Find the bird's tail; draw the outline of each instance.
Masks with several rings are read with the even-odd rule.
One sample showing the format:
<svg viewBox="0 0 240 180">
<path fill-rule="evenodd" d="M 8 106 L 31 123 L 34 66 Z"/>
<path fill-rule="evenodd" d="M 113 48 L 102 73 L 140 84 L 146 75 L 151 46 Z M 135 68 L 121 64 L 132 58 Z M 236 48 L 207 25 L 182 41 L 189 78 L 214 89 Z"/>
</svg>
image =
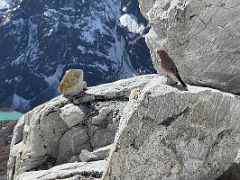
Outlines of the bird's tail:
<svg viewBox="0 0 240 180">
<path fill-rule="evenodd" d="M 184 88 L 187 88 L 187 86 L 183 81 L 180 76 L 179 73 L 176 73 L 174 74 L 179 81 L 181 83 Z"/>
</svg>

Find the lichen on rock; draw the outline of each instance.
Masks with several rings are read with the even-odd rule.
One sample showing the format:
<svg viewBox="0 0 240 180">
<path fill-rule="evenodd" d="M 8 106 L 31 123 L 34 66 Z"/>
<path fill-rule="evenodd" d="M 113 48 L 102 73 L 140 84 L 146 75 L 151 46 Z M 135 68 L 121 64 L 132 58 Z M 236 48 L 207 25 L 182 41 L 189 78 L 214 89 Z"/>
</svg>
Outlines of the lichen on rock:
<svg viewBox="0 0 240 180">
<path fill-rule="evenodd" d="M 60 92 L 64 95 L 74 95 L 78 94 L 83 91 L 84 87 L 83 78 L 83 71 L 79 69 L 69 69 L 65 74 L 60 84 Z"/>
</svg>

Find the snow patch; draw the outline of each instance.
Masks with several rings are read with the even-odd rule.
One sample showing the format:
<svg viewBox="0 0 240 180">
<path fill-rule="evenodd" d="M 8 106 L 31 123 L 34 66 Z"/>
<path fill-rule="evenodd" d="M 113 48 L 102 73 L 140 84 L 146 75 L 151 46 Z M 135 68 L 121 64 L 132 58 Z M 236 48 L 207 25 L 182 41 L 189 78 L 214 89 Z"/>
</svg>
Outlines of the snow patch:
<svg viewBox="0 0 240 180">
<path fill-rule="evenodd" d="M 141 24 L 136 31 L 137 34 L 141 34 L 142 35 L 145 30 L 145 26 L 142 24 Z"/>
<path fill-rule="evenodd" d="M 20 19 L 14 20 L 12 21 L 12 25 L 13 24 L 17 27 L 22 28 L 24 26 L 24 22 L 23 18 L 18 18 Z"/>
<path fill-rule="evenodd" d="M 48 10 L 44 12 L 44 16 L 49 17 L 47 18 L 51 18 L 51 17 L 56 15 L 56 14 L 59 12 L 54 9 L 45 9 Z"/>
<path fill-rule="evenodd" d="M 12 0 L 0 0 L 0 10 L 4 9 L 8 9 L 10 6 L 12 2 Z"/>
<path fill-rule="evenodd" d="M 18 65 L 25 61 L 25 54 L 23 53 L 11 62 L 11 65 Z"/>
<path fill-rule="evenodd" d="M 84 31 L 81 34 L 81 39 L 85 41 L 85 42 L 92 43 L 97 39 L 96 35 L 98 34 L 95 32 L 100 32 L 101 34 L 105 34 L 109 33 L 105 30 L 110 28 L 106 26 L 106 25 L 102 23 L 100 18 L 97 15 L 95 19 L 92 19 L 88 17 L 83 19 L 84 22 L 88 24 L 88 25 L 81 29 Z"/>
<path fill-rule="evenodd" d="M 121 79 L 122 79 L 134 76 L 137 75 L 134 73 L 134 69 L 133 69 L 131 64 L 130 61 L 125 61 L 129 58 L 126 54 L 125 49 L 125 45 L 126 43 L 124 39 L 122 37 L 119 41 L 116 37 L 116 42 L 115 42 L 110 50 L 109 54 L 109 58 L 116 61 L 116 65 L 115 69 L 117 70 L 116 74 L 119 74 L 120 78 Z"/>
<path fill-rule="evenodd" d="M 92 32 L 87 31 L 83 31 L 81 34 L 81 39 L 84 40 L 86 41 L 84 42 L 93 43 L 95 40 L 95 38 Z"/>
<path fill-rule="evenodd" d="M 51 36 L 54 30 L 52 27 L 48 32 L 45 33 L 43 37 Z"/>
<path fill-rule="evenodd" d="M 127 10 L 127 7 L 123 7 L 122 10 L 124 12 L 128 11 Z"/>
<path fill-rule="evenodd" d="M 126 27 L 129 31 L 130 32 L 138 34 L 143 34 L 143 32 L 145 28 L 141 23 L 140 26 L 137 22 L 137 18 L 135 16 L 127 14 L 122 15 L 119 19 L 120 21 L 120 26 L 122 27 Z"/>
<path fill-rule="evenodd" d="M 31 17 L 28 22 L 28 27 L 29 31 L 28 38 L 27 55 L 27 57 L 29 57 L 31 62 L 33 62 L 37 60 L 38 60 L 38 56 L 37 56 L 39 48 L 39 43 L 36 37 L 37 37 L 38 33 L 38 24 L 37 24 L 33 22 L 32 23 Z"/>
<path fill-rule="evenodd" d="M 12 100 L 11 110 L 12 109 L 20 109 L 18 108 L 23 109 L 27 109 L 25 110 L 29 109 L 30 105 L 30 100 L 27 100 L 16 94 L 14 94 Z"/>
<path fill-rule="evenodd" d="M 82 45 L 78 45 L 77 48 L 77 49 L 81 51 L 82 54 L 85 54 L 86 52 L 86 48 L 81 46 Z"/>
<path fill-rule="evenodd" d="M 61 76 L 63 71 L 64 65 L 60 64 L 57 66 L 57 68 L 54 74 L 50 76 L 46 77 L 48 76 L 43 76 L 45 81 L 50 85 L 48 86 L 53 86 L 59 83 L 59 80 Z"/>
</svg>

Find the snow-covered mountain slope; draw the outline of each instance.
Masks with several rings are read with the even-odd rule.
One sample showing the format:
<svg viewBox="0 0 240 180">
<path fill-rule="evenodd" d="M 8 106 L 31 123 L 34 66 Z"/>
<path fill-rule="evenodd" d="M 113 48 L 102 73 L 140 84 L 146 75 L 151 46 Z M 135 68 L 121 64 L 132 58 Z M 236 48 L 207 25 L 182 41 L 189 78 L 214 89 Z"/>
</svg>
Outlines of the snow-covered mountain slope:
<svg viewBox="0 0 240 180">
<path fill-rule="evenodd" d="M 17 0 L 13 1 L 7 0 L 0 0 L 0 106 L 6 106 L 13 107 L 18 110 L 24 111 L 52 98 L 58 94 L 58 87 L 59 81 L 66 70 L 72 68 L 80 68 L 84 70 L 85 79 L 89 85 L 95 85 L 100 83 L 109 82 L 133 76 L 137 74 L 142 74 L 154 72 L 151 62 L 149 51 L 145 43 L 143 36 L 145 34 L 147 23 L 140 14 L 137 0 L 97 0 L 93 1 L 79 0 L 70 0 L 66 1 L 60 0 Z M 16 105 L 16 96 L 19 101 L 19 106 Z M 21 107 L 24 103 L 27 107 Z"/>
<path fill-rule="evenodd" d="M 3 9 L 8 9 L 9 8 L 12 1 L 10 0 L 0 0 L 0 10 Z"/>
</svg>

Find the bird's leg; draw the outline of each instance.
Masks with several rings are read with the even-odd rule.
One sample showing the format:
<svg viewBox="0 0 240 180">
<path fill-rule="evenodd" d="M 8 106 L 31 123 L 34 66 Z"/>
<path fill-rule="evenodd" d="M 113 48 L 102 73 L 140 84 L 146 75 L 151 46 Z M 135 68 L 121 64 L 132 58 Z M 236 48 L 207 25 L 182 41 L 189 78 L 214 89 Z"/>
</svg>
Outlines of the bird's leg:
<svg viewBox="0 0 240 180">
<path fill-rule="evenodd" d="M 166 76 L 167 78 L 166 84 L 169 85 L 176 85 L 177 83 L 178 82 L 174 80 L 168 75 Z"/>
</svg>

